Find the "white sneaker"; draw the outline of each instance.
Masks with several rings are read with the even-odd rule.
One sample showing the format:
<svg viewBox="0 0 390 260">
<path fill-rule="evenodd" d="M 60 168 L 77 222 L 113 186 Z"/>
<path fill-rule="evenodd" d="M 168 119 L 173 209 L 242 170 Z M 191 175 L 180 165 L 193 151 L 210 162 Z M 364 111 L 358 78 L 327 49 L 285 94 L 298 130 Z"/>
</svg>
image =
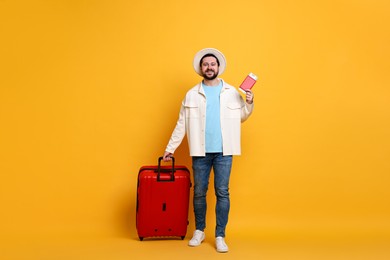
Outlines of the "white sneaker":
<svg viewBox="0 0 390 260">
<path fill-rule="evenodd" d="M 199 246 L 205 238 L 205 233 L 199 230 L 195 230 L 192 238 L 189 242 L 188 245 L 194 247 Z"/>
<path fill-rule="evenodd" d="M 216 246 L 217 252 L 223 253 L 228 252 L 228 246 L 227 246 L 223 237 L 216 237 Z"/>
</svg>

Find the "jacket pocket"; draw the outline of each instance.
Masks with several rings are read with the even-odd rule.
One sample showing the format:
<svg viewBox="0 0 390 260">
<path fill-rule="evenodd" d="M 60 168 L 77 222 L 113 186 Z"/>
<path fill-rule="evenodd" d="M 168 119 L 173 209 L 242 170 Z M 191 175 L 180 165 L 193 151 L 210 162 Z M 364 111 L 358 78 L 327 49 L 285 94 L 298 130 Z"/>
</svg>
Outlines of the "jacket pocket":
<svg viewBox="0 0 390 260">
<path fill-rule="evenodd" d="M 240 118 L 241 116 L 241 104 L 237 102 L 231 102 L 233 103 L 228 103 L 225 115 L 226 118 Z"/>
<path fill-rule="evenodd" d="M 184 105 L 186 117 L 189 118 L 199 118 L 199 108 L 198 104 L 192 103 L 185 103 Z"/>
</svg>

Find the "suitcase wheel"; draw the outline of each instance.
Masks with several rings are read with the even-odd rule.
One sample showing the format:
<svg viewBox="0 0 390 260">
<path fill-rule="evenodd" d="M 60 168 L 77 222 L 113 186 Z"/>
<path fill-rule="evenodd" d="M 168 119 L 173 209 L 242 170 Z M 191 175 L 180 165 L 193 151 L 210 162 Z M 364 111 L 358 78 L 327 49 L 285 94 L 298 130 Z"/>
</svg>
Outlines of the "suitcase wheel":
<svg viewBox="0 0 390 260">
<path fill-rule="evenodd" d="M 143 237 L 139 237 L 140 241 L 143 241 L 144 238 Z"/>
<path fill-rule="evenodd" d="M 181 236 L 181 240 L 184 240 L 185 236 Z"/>
</svg>

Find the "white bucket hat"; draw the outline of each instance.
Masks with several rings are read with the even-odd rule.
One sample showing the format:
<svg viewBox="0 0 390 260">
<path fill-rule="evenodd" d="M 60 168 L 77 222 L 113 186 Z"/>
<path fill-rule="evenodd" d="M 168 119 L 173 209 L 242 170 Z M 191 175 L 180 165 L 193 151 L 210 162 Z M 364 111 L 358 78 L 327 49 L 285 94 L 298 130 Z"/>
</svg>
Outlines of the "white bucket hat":
<svg viewBox="0 0 390 260">
<path fill-rule="evenodd" d="M 222 74 L 224 71 L 226 67 L 226 61 L 225 57 L 219 50 L 212 48 L 207 48 L 200 50 L 195 56 L 193 62 L 193 66 L 196 72 L 201 76 L 203 76 L 200 67 L 200 62 L 203 57 L 207 54 L 211 54 L 215 56 L 218 59 L 219 63 L 219 71 L 218 76 Z"/>
</svg>

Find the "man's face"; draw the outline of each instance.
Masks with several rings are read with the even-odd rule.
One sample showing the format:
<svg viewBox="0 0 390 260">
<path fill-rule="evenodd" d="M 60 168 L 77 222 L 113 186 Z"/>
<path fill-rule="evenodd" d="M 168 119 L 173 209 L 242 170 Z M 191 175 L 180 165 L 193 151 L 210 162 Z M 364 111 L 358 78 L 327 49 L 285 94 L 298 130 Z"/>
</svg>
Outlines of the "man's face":
<svg viewBox="0 0 390 260">
<path fill-rule="evenodd" d="M 201 65 L 201 69 L 203 77 L 208 80 L 212 80 L 216 78 L 217 77 L 219 72 L 219 67 L 216 59 L 217 58 L 209 56 L 211 57 L 207 57 L 203 58 Z"/>
</svg>

